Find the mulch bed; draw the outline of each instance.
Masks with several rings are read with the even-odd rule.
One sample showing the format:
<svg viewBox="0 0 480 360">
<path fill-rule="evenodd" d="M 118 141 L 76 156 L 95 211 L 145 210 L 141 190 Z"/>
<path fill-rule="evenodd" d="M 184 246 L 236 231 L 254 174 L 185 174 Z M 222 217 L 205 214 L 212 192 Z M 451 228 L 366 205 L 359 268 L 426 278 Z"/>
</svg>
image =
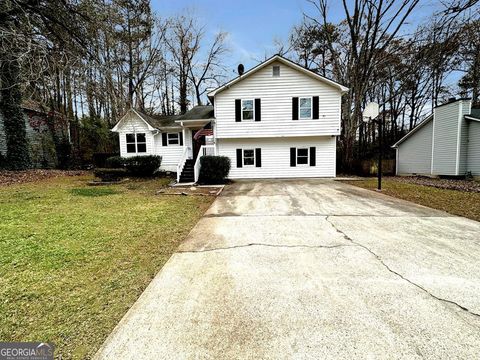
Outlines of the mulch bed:
<svg viewBox="0 0 480 360">
<path fill-rule="evenodd" d="M 90 172 L 78 170 L 56 170 L 34 169 L 31 170 L 19 171 L 8 171 L 4 170 L 0 171 L 0 186 L 6 186 L 16 184 L 20 184 L 29 182 L 33 182 L 50 178 L 55 178 L 65 176 L 75 176 L 86 175 Z"/>
<path fill-rule="evenodd" d="M 413 184 L 433 187 L 442 189 L 446 189 L 462 191 L 469 192 L 480 192 L 480 183 L 476 181 L 471 180 L 473 181 L 454 179 L 450 179 L 432 178 L 417 176 L 407 176 L 403 177 L 387 177 L 387 179 L 403 183 L 408 183 Z"/>
</svg>

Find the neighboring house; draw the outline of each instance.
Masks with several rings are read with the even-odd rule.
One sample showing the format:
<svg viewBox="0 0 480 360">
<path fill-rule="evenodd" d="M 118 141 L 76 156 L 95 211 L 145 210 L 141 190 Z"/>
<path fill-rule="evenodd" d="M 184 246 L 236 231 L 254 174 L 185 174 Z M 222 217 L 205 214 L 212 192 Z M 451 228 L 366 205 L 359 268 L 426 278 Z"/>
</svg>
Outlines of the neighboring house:
<svg viewBox="0 0 480 360">
<path fill-rule="evenodd" d="M 480 109 L 471 109 L 471 99 L 453 99 L 447 103 L 434 108 L 433 113 L 396 143 L 392 147 L 396 149 L 396 174 L 401 175 L 413 174 L 447 176 L 462 176 L 470 173 L 475 176 L 480 176 Z"/>
<path fill-rule="evenodd" d="M 153 154 L 163 156 L 161 169 L 177 172 L 178 181 L 197 181 L 199 170 L 199 157 L 206 154 L 214 154 L 230 157 L 232 166 L 229 177 L 234 179 L 247 178 L 330 177 L 334 177 L 336 169 L 336 138 L 341 132 L 341 96 L 349 89 L 302 67 L 280 56 L 276 55 L 220 87 L 207 94 L 213 106 L 197 106 L 183 115 L 164 117 L 149 117 L 132 108 L 111 130 L 119 133 L 121 156 Z"/>
<path fill-rule="evenodd" d="M 56 146 L 54 141 L 69 141 L 70 132 L 69 121 L 60 113 L 50 111 L 44 106 L 34 101 L 27 100 L 22 103 L 22 108 L 24 112 L 24 117 L 32 167 L 37 168 L 48 168 L 57 166 Z M 7 148 L 3 114 L 0 111 L 0 154 L 6 157 Z"/>
</svg>

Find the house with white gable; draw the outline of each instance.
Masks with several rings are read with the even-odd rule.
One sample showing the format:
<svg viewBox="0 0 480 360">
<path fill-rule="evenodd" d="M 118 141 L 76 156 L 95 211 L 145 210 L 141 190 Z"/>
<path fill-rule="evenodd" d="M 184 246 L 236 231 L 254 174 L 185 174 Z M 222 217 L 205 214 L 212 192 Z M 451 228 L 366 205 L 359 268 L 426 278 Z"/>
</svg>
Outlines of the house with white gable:
<svg viewBox="0 0 480 360">
<path fill-rule="evenodd" d="M 341 133 L 341 97 L 349 89 L 278 55 L 269 59 L 207 94 L 212 105 L 195 107 L 183 115 L 152 117 L 131 108 L 112 130 L 119 134 L 121 156 L 126 157 L 140 155 L 162 155 L 161 170 L 177 172 L 178 182 L 197 181 L 200 169 L 200 157 L 204 155 L 218 155 L 230 157 L 232 166 L 229 177 L 233 179 L 258 178 L 336 177 L 336 138 Z"/>
</svg>

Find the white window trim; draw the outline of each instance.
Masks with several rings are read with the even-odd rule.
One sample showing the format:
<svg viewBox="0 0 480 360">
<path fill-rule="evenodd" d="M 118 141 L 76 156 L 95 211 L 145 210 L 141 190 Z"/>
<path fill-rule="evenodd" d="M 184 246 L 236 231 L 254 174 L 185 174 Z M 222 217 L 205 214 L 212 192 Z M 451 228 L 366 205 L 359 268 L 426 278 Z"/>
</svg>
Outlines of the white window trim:
<svg viewBox="0 0 480 360">
<path fill-rule="evenodd" d="M 174 145 L 180 146 L 180 137 L 179 133 L 167 133 L 167 145 L 169 146 L 171 145 L 176 146 Z M 177 142 L 175 143 L 171 143 L 170 140 L 170 135 L 175 135 L 178 137 L 176 138 Z"/>
<path fill-rule="evenodd" d="M 296 159 L 296 165 L 302 167 L 302 166 L 306 167 L 310 166 L 310 148 L 308 147 L 303 147 L 299 148 L 296 148 L 296 156 L 295 161 Z M 307 163 L 305 164 L 299 164 L 298 159 L 298 150 L 300 149 L 306 149 L 307 151 Z"/>
<path fill-rule="evenodd" d="M 142 154 L 147 153 L 147 134 L 142 132 L 137 133 L 133 133 L 129 132 L 130 133 L 125 133 L 125 143 L 126 153 L 129 154 Z M 145 136 L 145 142 L 138 142 L 137 137 L 138 134 L 144 134 Z M 145 152 L 139 152 L 138 149 L 138 144 L 145 144 Z M 131 145 L 129 144 L 134 144 L 135 146 L 135 152 L 128 152 L 128 145 Z M 127 139 L 127 135 L 134 135 L 134 142 L 128 142 Z"/>
<path fill-rule="evenodd" d="M 241 121 L 255 121 L 255 100 L 253 99 L 241 99 Z M 253 116 L 252 119 L 244 119 L 243 114 L 243 102 L 246 101 L 252 101 Z"/>
<path fill-rule="evenodd" d="M 313 96 L 307 97 L 309 96 L 303 96 L 298 98 L 298 119 L 301 120 L 309 120 L 313 119 Z M 301 99 L 310 99 L 310 117 L 301 117 Z"/>
<path fill-rule="evenodd" d="M 255 167 L 256 163 L 256 156 L 255 149 L 245 148 L 247 149 L 242 149 L 242 163 L 243 167 Z M 253 164 L 245 164 L 245 151 L 253 151 Z"/>
</svg>

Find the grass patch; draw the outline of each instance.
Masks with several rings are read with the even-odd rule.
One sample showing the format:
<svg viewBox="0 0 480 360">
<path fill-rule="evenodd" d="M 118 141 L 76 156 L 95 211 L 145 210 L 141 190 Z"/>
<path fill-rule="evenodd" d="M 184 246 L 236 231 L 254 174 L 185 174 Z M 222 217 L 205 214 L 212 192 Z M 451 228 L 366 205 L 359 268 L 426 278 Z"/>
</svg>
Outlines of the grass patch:
<svg viewBox="0 0 480 360">
<path fill-rule="evenodd" d="M 91 187 L 89 188 L 75 188 L 70 190 L 73 195 L 89 197 L 93 197 L 111 195 L 121 193 L 117 190 L 112 188 L 102 187 L 97 187 L 95 188 Z"/>
<path fill-rule="evenodd" d="M 175 196 L 156 196 L 155 191 L 171 180 L 167 179 L 141 180 L 105 188 L 92 188 L 85 185 L 89 177 L 60 177 L 37 182 L 0 188 L 0 315 L 0 340 L 5 341 L 47 341 L 56 344 L 56 355 L 66 359 L 90 358 L 125 313 L 138 297 L 211 203 L 213 197 Z"/>
<path fill-rule="evenodd" d="M 408 183 L 404 183 L 393 180 L 382 180 L 382 193 L 398 198 L 410 201 L 422 205 L 447 212 L 451 214 L 461 216 L 475 220 L 480 222 L 480 193 L 469 192 L 447 189 L 434 188 L 434 187 Z M 346 183 L 375 191 L 377 184 L 377 178 L 357 181 L 345 181 Z"/>
</svg>

